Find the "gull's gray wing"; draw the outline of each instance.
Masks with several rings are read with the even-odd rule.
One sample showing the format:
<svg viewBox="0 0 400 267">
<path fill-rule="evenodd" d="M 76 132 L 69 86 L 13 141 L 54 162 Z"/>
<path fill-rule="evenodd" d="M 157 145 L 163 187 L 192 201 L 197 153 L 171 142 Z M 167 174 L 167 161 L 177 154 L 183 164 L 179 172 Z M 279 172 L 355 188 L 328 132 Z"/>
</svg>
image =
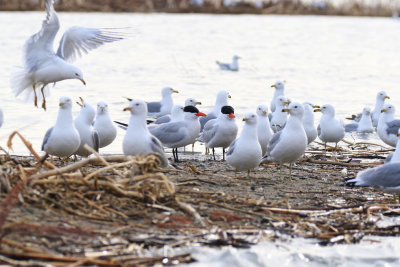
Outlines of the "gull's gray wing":
<svg viewBox="0 0 400 267">
<path fill-rule="evenodd" d="M 389 154 L 386 158 L 384 163 L 386 163 L 384 164 L 390 163 L 391 159 L 392 160 L 394 153 Z"/>
<path fill-rule="evenodd" d="M 152 123 L 156 124 L 160 124 L 167 123 L 171 121 L 171 116 L 169 115 L 165 115 L 157 119 Z"/>
<path fill-rule="evenodd" d="M 202 134 L 202 138 L 203 142 L 207 143 L 208 142 L 214 137 L 218 129 L 218 125 L 216 122 L 218 121 L 215 119 L 211 119 L 213 120 L 209 120 L 204 126 Z"/>
<path fill-rule="evenodd" d="M 357 131 L 358 125 L 358 123 L 353 123 L 345 125 L 345 132 L 350 132 Z"/>
<path fill-rule="evenodd" d="M 154 127 L 149 127 L 149 129 L 150 133 L 160 140 L 163 144 L 172 144 L 177 142 L 183 139 L 185 136 L 186 131 L 184 129 L 185 126 L 183 122 L 172 122 L 170 123 L 162 124 L 158 126 Z"/>
<path fill-rule="evenodd" d="M 49 128 L 51 129 L 48 129 L 44 136 L 41 148 L 42 151 L 45 151 L 45 147 L 46 147 L 51 134 L 53 129 L 53 127 Z"/>
<path fill-rule="evenodd" d="M 217 118 L 215 114 L 211 113 L 210 114 L 204 117 L 200 117 L 199 121 L 200 121 L 201 128 L 200 128 L 201 130 L 199 131 L 202 131 L 204 127 L 204 126 L 208 121 L 212 119 L 216 119 Z"/>
<path fill-rule="evenodd" d="M 271 153 L 278 143 L 280 139 L 280 134 L 281 136 L 282 131 L 278 131 L 280 132 L 275 133 L 272 137 L 268 145 L 267 151 L 266 155 L 268 156 Z"/>
<path fill-rule="evenodd" d="M 95 49 L 102 45 L 106 43 L 117 41 L 123 39 L 123 35 L 110 29 L 105 29 L 89 28 L 77 26 L 73 26 L 68 29 L 61 38 L 59 46 L 57 51 L 57 55 L 67 61 L 71 62 L 75 60 L 77 56 L 82 56 L 82 54 L 87 54 L 91 50 Z"/>
<path fill-rule="evenodd" d="M 236 142 L 238 139 L 235 139 L 231 144 L 229 147 L 227 154 L 227 156 L 231 155 L 234 151 Z"/>
<path fill-rule="evenodd" d="M 156 153 L 159 154 L 159 157 L 161 161 L 161 166 L 163 167 L 168 166 L 168 159 L 167 159 L 165 154 L 164 149 L 161 142 L 154 136 L 151 136 L 151 150 Z"/>
<path fill-rule="evenodd" d="M 222 70 L 229 70 L 230 68 L 230 64 L 224 63 L 222 63 L 218 61 L 216 61 L 216 62 Z"/>
<path fill-rule="evenodd" d="M 147 105 L 148 113 L 153 113 L 160 112 L 161 108 L 161 102 L 147 102 Z"/>
<path fill-rule="evenodd" d="M 396 135 L 398 132 L 399 127 L 400 129 L 400 120 L 394 120 L 387 123 L 387 128 L 386 130 L 387 134 L 392 134 Z"/>
<path fill-rule="evenodd" d="M 93 145 L 94 145 L 93 149 L 97 152 L 99 151 L 99 144 L 100 142 L 98 132 L 97 130 L 93 130 L 92 133 L 92 137 Z"/>
<path fill-rule="evenodd" d="M 53 0 L 46 0 L 45 4 L 46 12 L 46 19 L 43 21 L 41 30 L 37 33 L 33 35 L 28 39 L 24 45 L 24 53 L 25 67 L 29 74 L 30 73 L 36 71 L 40 66 L 43 63 L 48 60 L 49 56 L 54 54 L 53 45 L 55 37 L 60 27 L 58 18 L 53 6 Z"/>
<path fill-rule="evenodd" d="M 354 180 L 356 181 L 356 185 L 363 186 L 368 186 L 382 188 L 392 187 L 396 187 L 400 186 L 400 163 L 396 162 L 397 163 L 389 163 L 382 165 L 378 167 L 368 169 L 364 171 L 360 172 Z"/>
<path fill-rule="evenodd" d="M 321 132 L 321 128 L 319 124 L 317 128 L 318 136 L 320 136 Z"/>
</svg>

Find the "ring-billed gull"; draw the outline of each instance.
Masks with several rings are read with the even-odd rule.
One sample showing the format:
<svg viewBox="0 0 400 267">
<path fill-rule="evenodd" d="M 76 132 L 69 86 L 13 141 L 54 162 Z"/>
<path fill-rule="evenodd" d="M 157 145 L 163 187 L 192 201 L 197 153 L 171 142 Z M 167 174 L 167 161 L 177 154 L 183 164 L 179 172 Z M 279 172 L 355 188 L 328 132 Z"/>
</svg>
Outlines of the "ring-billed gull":
<svg viewBox="0 0 400 267">
<path fill-rule="evenodd" d="M 168 160 L 165 154 L 163 147 L 161 143 L 155 136 L 151 135 L 147 127 L 146 121 L 147 107 L 146 102 L 139 100 L 131 100 L 128 107 L 124 108 L 124 111 L 130 111 L 131 113 L 129 124 L 127 128 L 125 136 L 123 140 L 123 153 L 126 155 L 140 155 L 144 156 L 153 153 L 157 153 L 156 155 L 160 158 L 161 166 L 164 167 L 168 165 Z"/>
<path fill-rule="evenodd" d="M 275 88 L 274 94 L 272 99 L 271 102 L 270 106 L 271 108 L 271 112 L 274 112 L 276 108 L 276 106 L 275 101 L 281 96 L 285 96 L 284 91 L 284 82 L 279 80 L 272 85 L 271 86 L 271 87 Z"/>
<path fill-rule="evenodd" d="M 317 132 L 317 128 L 315 127 L 314 118 L 314 108 L 320 108 L 320 107 L 309 102 L 304 102 L 303 105 L 304 111 L 304 115 L 302 120 L 303 126 L 307 136 L 308 144 L 309 144 L 315 140 L 318 134 Z"/>
<path fill-rule="evenodd" d="M 110 115 L 108 111 L 108 105 L 104 101 L 100 101 L 99 103 L 98 101 L 97 108 L 96 119 L 93 125 L 93 127 L 97 130 L 99 137 L 99 148 L 102 148 L 107 146 L 112 143 L 115 139 L 117 134 L 117 129 L 110 117 Z"/>
<path fill-rule="evenodd" d="M 153 127 L 149 128 L 150 133 L 152 134 L 160 140 L 164 146 L 172 148 L 173 155 L 175 162 L 179 162 L 178 155 L 178 148 L 194 143 L 200 132 L 199 116 L 206 116 L 204 113 L 200 112 L 196 107 L 192 106 L 186 106 L 184 109 L 184 120 L 176 122 L 172 122 L 166 123 Z"/>
<path fill-rule="evenodd" d="M 153 124 L 161 124 L 165 123 L 178 121 L 183 120 L 184 116 L 183 109 L 184 107 L 180 105 L 174 105 L 171 110 L 171 114 L 163 115 L 165 116 L 160 117 L 153 122 Z"/>
<path fill-rule="evenodd" d="M 98 152 L 99 148 L 99 136 L 97 130 L 93 127 L 93 123 L 95 116 L 95 111 L 93 107 L 88 103 L 81 98 L 80 97 L 81 103 L 77 102 L 77 104 L 81 106 L 80 114 L 76 117 L 74 122 L 75 126 L 79 133 L 81 142 L 79 147 L 75 153 L 77 155 L 86 157 L 93 153 L 92 152 L 83 147 L 86 144 L 93 149 Z"/>
<path fill-rule="evenodd" d="M 237 135 L 238 129 L 235 119 L 234 109 L 230 106 L 222 106 L 220 113 L 216 119 L 210 120 L 206 123 L 201 134 L 199 138 L 203 140 L 207 148 L 212 148 L 214 161 L 215 159 L 215 147 L 222 147 L 223 155 L 223 160 L 225 160 L 225 148 L 229 147 L 231 143 L 235 140 Z"/>
<path fill-rule="evenodd" d="M 270 126 L 270 124 L 268 116 L 268 109 L 267 105 L 259 105 L 257 108 L 256 113 L 258 116 L 258 140 L 262 149 L 262 155 L 264 156 L 267 151 L 268 145 L 271 138 L 272 138 L 273 132 Z"/>
<path fill-rule="evenodd" d="M 274 134 L 268 146 L 267 154 L 263 157 L 262 162 L 275 162 L 280 164 L 280 179 L 282 179 L 282 167 L 284 163 L 290 163 L 290 172 L 289 177 L 291 180 L 291 168 L 292 164 L 301 157 L 304 153 L 307 147 L 307 136 L 303 126 L 302 119 L 304 112 L 304 108 L 302 104 L 297 102 L 292 102 L 284 111 L 289 113 L 290 115 L 284 128 L 280 131 Z"/>
<path fill-rule="evenodd" d="M 217 95 L 215 104 L 211 112 L 205 117 L 200 118 L 201 130 L 202 131 L 204 126 L 206 123 L 208 121 L 212 119 L 216 119 L 222 107 L 228 105 L 228 98 L 231 98 L 230 94 L 226 91 L 224 90 L 220 90 Z"/>
<path fill-rule="evenodd" d="M 52 155 L 60 157 L 68 157 L 72 155 L 78 148 L 80 144 L 80 137 L 78 132 L 74 125 L 72 113 L 72 102 L 70 98 L 65 96 L 60 98 L 59 103 L 59 109 L 57 119 L 55 125 L 47 131 L 44 137 L 41 149 L 46 152 L 46 154 Z"/>
<path fill-rule="evenodd" d="M 185 106 L 195 106 L 203 104 L 201 102 L 196 100 L 197 99 L 190 97 L 192 98 L 187 98 L 185 101 Z"/>
<path fill-rule="evenodd" d="M 170 87 L 163 87 L 161 91 L 162 98 L 161 101 L 155 102 L 147 102 L 147 108 L 148 112 L 147 115 L 152 117 L 156 117 L 157 118 L 171 113 L 171 108 L 173 107 L 173 103 L 172 94 L 174 93 L 178 93 L 178 91 Z"/>
<path fill-rule="evenodd" d="M 256 114 L 252 112 L 246 113 L 243 119 L 245 122 L 244 126 L 239 137 L 231 144 L 227 153 L 227 163 L 234 167 L 236 171 L 248 171 L 248 178 L 250 175 L 250 170 L 256 168 L 260 163 L 262 156 L 262 150 L 260 145 L 258 141 L 257 130 L 258 118 Z"/>
<path fill-rule="evenodd" d="M 364 107 L 362 114 L 361 112 L 361 117 L 358 123 L 356 122 L 357 123 L 346 124 L 345 127 L 345 131 L 347 132 L 351 132 L 355 131 L 359 133 L 372 133 L 373 131 L 373 126 L 371 116 L 371 109 L 368 107 Z"/>
<path fill-rule="evenodd" d="M 385 100 L 390 98 L 385 91 L 381 91 L 377 93 L 375 106 L 371 114 L 372 122 L 374 127 L 377 127 L 380 115 L 381 115 L 381 111 L 383 107 Z"/>
<path fill-rule="evenodd" d="M 399 195 L 399 201 L 400 199 L 400 162 L 395 162 L 382 165 L 378 167 L 373 168 L 369 168 L 365 170 L 359 172 L 356 177 L 347 181 L 347 185 L 352 186 L 359 186 L 372 187 L 377 188 L 385 192 L 393 194 L 395 199 L 396 194 Z"/>
<path fill-rule="evenodd" d="M 275 133 L 283 129 L 287 120 L 287 112 L 283 111 L 283 110 L 289 103 L 289 102 L 286 97 L 282 95 L 277 98 L 275 103 L 276 107 L 275 111 L 272 113 L 272 117 L 270 123 L 271 127 L 274 132 Z"/>
<path fill-rule="evenodd" d="M 337 143 L 343 139 L 345 134 L 345 131 L 343 123 L 341 120 L 335 118 L 335 109 L 331 104 L 326 104 L 319 108 L 315 109 L 314 112 L 318 112 L 319 110 L 322 114 L 317 130 L 319 139 L 324 142 L 325 146 L 325 152 L 326 150 L 326 145 L 329 141 L 335 143 L 335 152 L 337 148 Z"/>
<path fill-rule="evenodd" d="M 383 106 L 383 108 L 381 111 L 382 114 L 380 115 L 378 124 L 377 129 L 378 136 L 380 137 L 382 141 L 389 145 L 393 147 L 395 147 L 397 142 L 397 135 L 396 137 L 399 127 L 400 129 L 400 120 L 398 120 L 394 119 L 395 109 L 394 105 L 388 103 Z"/>
<path fill-rule="evenodd" d="M 81 70 L 77 67 L 68 63 L 73 61 L 76 57 L 88 52 L 106 43 L 117 41 L 123 39 L 121 35 L 115 32 L 109 30 L 76 26 L 69 28 L 62 37 L 56 54 L 53 49 L 53 43 L 60 26 L 58 17 L 53 6 L 53 0 L 46 0 L 45 5 L 47 14 L 40 31 L 30 37 L 25 43 L 23 50 L 23 60 L 24 66 L 23 70 L 17 72 L 12 75 L 11 82 L 11 86 L 14 93 L 17 96 L 24 92 L 29 96 L 34 95 L 34 103 L 37 107 L 37 99 L 36 87 L 41 85 L 41 96 L 43 97 L 42 108 L 46 110 L 46 96 L 45 87 L 50 83 L 55 83 L 62 80 L 69 79 L 80 79 L 82 83 L 86 84 Z"/>
<path fill-rule="evenodd" d="M 397 142 L 395 152 L 388 155 L 385 160 L 385 163 L 394 162 L 400 162 L 400 130 L 399 128 L 397 135 Z"/>
<path fill-rule="evenodd" d="M 216 61 L 216 62 L 222 71 L 223 70 L 238 71 L 239 69 L 238 59 L 240 59 L 240 57 L 236 55 L 235 54 L 232 58 L 232 62 L 230 63 L 222 63 L 218 61 Z"/>
</svg>

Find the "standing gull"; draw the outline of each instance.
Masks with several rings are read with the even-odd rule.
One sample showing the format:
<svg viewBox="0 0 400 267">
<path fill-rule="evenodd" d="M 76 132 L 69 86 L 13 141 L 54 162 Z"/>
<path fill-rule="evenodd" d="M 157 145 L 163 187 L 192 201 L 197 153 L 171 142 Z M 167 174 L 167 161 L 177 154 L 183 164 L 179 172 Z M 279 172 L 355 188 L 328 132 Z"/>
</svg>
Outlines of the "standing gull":
<svg viewBox="0 0 400 267">
<path fill-rule="evenodd" d="M 276 108 L 274 112 L 272 114 L 272 118 L 270 122 L 271 126 L 271 127 L 274 132 L 275 133 L 283 129 L 287 120 L 287 112 L 283 111 L 283 110 L 289 103 L 289 102 L 286 97 L 285 97 L 281 95 L 276 100 L 275 105 L 276 103 Z"/>
<path fill-rule="evenodd" d="M 184 109 L 184 120 L 176 122 L 171 122 L 162 124 L 158 126 L 149 128 L 150 133 L 152 134 L 160 140 L 164 146 L 172 148 L 173 155 L 175 162 L 179 162 L 178 155 L 178 148 L 194 143 L 200 132 L 199 116 L 206 116 L 204 113 L 200 112 L 196 107 L 192 106 L 186 106 Z"/>
<path fill-rule="evenodd" d="M 347 132 L 351 132 L 355 131 L 359 133 L 372 133 L 373 131 L 373 126 L 371 116 L 371 111 L 369 107 L 364 107 L 362 114 L 361 112 L 361 117 L 358 123 L 357 122 L 345 125 L 345 131 Z"/>
<path fill-rule="evenodd" d="M 369 168 L 365 170 L 359 172 L 356 177 L 347 181 L 347 186 L 359 186 L 372 187 L 377 188 L 385 192 L 389 193 L 394 194 L 394 199 L 396 199 L 396 194 L 399 195 L 399 201 L 400 199 L 400 162 L 395 162 L 382 165 L 378 167 L 373 168 Z"/>
<path fill-rule="evenodd" d="M 276 104 L 275 103 L 278 97 L 286 95 L 284 93 L 284 82 L 279 80 L 275 82 L 276 83 L 270 86 L 274 88 L 275 88 L 274 94 L 272 99 L 271 102 L 270 106 L 271 108 L 271 112 L 274 112 L 276 108 Z"/>
<path fill-rule="evenodd" d="M 309 144 L 315 140 L 318 134 L 315 126 L 314 119 L 314 114 L 313 109 L 316 108 L 320 108 L 319 106 L 315 105 L 312 104 L 308 102 L 304 102 L 303 105 L 304 111 L 304 115 L 302 120 L 303 126 L 307 136 L 308 144 Z"/>
<path fill-rule="evenodd" d="M 400 129 L 399 129 L 396 136 L 397 136 L 397 142 L 395 152 L 388 155 L 385 160 L 385 164 L 390 162 L 391 163 L 396 162 L 400 162 Z"/>
<path fill-rule="evenodd" d="M 381 111 L 382 114 L 380 115 L 377 130 L 378 135 L 381 139 L 384 142 L 389 145 L 393 147 L 395 147 L 397 143 L 397 133 L 400 127 L 400 120 L 398 120 L 394 119 L 395 109 L 393 105 L 388 103 L 384 105 L 382 110 Z"/>
<path fill-rule="evenodd" d="M 343 139 L 345 134 L 344 125 L 343 127 L 343 122 L 335 118 L 335 110 L 333 106 L 329 104 L 325 104 L 320 108 L 315 109 L 314 112 L 318 112 L 319 110 L 322 114 L 317 130 L 319 139 L 324 142 L 325 146 L 325 152 L 326 150 L 326 143 L 331 142 L 335 142 L 335 152 L 337 148 L 337 143 Z"/>
<path fill-rule="evenodd" d="M 130 119 L 123 142 L 123 153 L 126 155 L 140 155 L 144 156 L 154 152 L 159 158 L 161 162 L 161 166 L 164 167 L 168 166 L 168 160 L 164 152 L 163 146 L 159 140 L 149 132 L 146 122 L 147 106 L 145 102 L 140 100 L 131 100 L 128 107 L 124 108 L 124 111 L 130 111 L 131 115 Z"/>
<path fill-rule="evenodd" d="M 272 138 L 273 132 L 270 126 L 270 124 L 268 116 L 268 107 L 265 105 L 259 105 L 257 108 L 256 114 L 258 115 L 258 140 L 262 149 L 262 155 L 264 156 L 267 151 L 268 145 L 271 138 Z"/>
<path fill-rule="evenodd" d="M 75 154 L 86 157 L 93 153 L 85 148 L 84 149 L 84 145 L 86 144 L 93 149 L 98 152 L 99 148 L 99 136 L 97 130 L 92 126 L 95 115 L 95 111 L 93 107 L 81 98 L 80 97 L 81 103 L 77 102 L 77 104 L 81 106 L 81 110 L 79 114 L 74 121 L 75 127 L 78 131 L 80 136 L 80 141 L 81 139 L 80 145 Z"/>
<path fill-rule="evenodd" d="M 245 123 L 239 138 L 234 141 L 230 146 L 227 155 L 227 163 L 234 167 L 236 171 L 248 171 L 248 178 L 250 175 L 250 170 L 256 168 L 260 163 L 262 156 L 262 150 L 260 145 L 258 141 L 257 130 L 258 118 L 255 113 L 250 112 L 246 114 L 243 120 Z"/>
<path fill-rule="evenodd" d="M 24 66 L 22 70 L 13 74 L 11 78 L 11 87 L 15 95 L 17 96 L 24 92 L 31 96 L 33 92 L 35 106 L 37 106 L 38 97 L 36 91 L 36 86 L 41 86 L 41 95 L 43 99 L 42 108 L 46 110 L 46 94 L 45 89 L 48 84 L 67 79 L 79 79 L 85 84 L 83 77 L 82 71 L 77 67 L 68 63 L 74 61 L 76 57 L 88 52 L 106 43 L 117 41 L 122 39 L 121 35 L 115 32 L 109 30 L 76 26 L 69 28 L 62 37 L 56 54 L 53 50 L 53 45 L 54 39 L 60 27 L 59 20 L 53 6 L 53 0 L 46 0 L 45 5 L 47 14 L 40 31 L 30 37 L 25 43 L 23 50 L 23 60 Z"/>
<path fill-rule="evenodd" d="M 215 147 L 222 147 L 223 155 L 223 160 L 225 160 L 225 148 L 229 147 L 230 145 L 236 138 L 238 130 L 238 127 L 235 121 L 235 117 L 234 110 L 231 106 L 223 106 L 220 113 L 216 119 L 210 120 L 206 123 L 200 136 L 200 138 L 204 141 L 206 148 L 212 148 L 214 161 L 215 159 Z"/>
<path fill-rule="evenodd" d="M 383 107 L 385 100 L 386 99 L 390 99 L 390 98 L 385 91 L 379 91 L 376 97 L 376 103 L 374 108 L 371 114 L 372 122 L 374 127 L 377 127 L 378 125 L 379 118 L 381 114 L 381 111 Z"/>
<path fill-rule="evenodd" d="M 216 62 L 222 71 L 223 70 L 237 71 L 239 70 L 238 59 L 240 59 L 240 57 L 236 55 L 234 55 L 232 59 L 232 63 L 222 63 L 218 61 L 216 61 Z"/>
<path fill-rule="evenodd" d="M 57 119 L 55 125 L 47 131 L 44 137 L 41 149 L 46 152 L 46 154 L 52 155 L 60 157 L 68 157 L 72 155 L 78 148 L 80 144 L 80 137 L 78 132 L 74 125 L 73 121 L 72 110 L 72 100 L 68 97 L 61 97 L 59 101 L 59 109 Z"/>
<path fill-rule="evenodd" d="M 216 119 L 222 107 L 228 105 L 228 98 L 232 98 L 231 97 L 228 92 L 224 90 L 220 90 L 217 95 L 215 104 L 211 112 L 205 117 L 200 118 L 201 130 L 202 131 L 204 126 L 206 123 L 208 121 L 212 119 Z"/>
<path fill-rule="evenodd" d="M 297 102 L 292 102 L 289 107 L 284 110 L 290 114 L 285 127 L 280 131 L 274 134 L 268 146 L 267 154 L 263 157 L 262 162 L 276 162 L 280 164 L 280 179 L 282 179 L 282 167 L 284 163 L 290 163 L 290 172 L 289 177 L 291 180 L 291 170 L 292 164 L 301 157 L 302 157 L 305 152 L 308 142 L 307 136 L 303 126 L 302 119 L 304 112 L 304 108 L 302 104 Z"/>
<path fill-rule="evenodd" d="M 162 98 L 161 101 L 157 102 L 148 102 L 147 104 L 147 108 L 148 112 L 147 115 L 152 117 L 156 117 L 157 118 L 171 113 L 171 109 L 173 105 L 173 101 L 172 96 L 173 93 L 177 93 L 179 92 L 170 87 L 163 87 L 161 91 Z M 132 99 L 127 99 L 130 100 Z"/>
<path fill-rule="evenodd" d="M 104 101 L 100 101 L 99 103 L 98 101 L 97 108 L 96 119 L 93 125 L 94 128 L 96 129 L 99 136 L 99 148 L 102 148 L 107 146 L 112 143 L 115 139 L 117 134 L 117 129 L 110 117 L 108 110 L 108 105 Z"/>
</svg>

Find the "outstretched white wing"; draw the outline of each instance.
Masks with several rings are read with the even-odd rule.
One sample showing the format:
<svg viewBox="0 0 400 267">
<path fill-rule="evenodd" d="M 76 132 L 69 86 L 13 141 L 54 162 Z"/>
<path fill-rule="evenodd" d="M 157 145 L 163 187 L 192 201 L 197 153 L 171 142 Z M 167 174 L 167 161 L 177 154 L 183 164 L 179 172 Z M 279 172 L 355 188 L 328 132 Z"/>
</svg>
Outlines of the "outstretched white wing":
<svg viewBox="0 0 400 267">
<path fill-rule="evenodd" d="M 78 26 L 73 26 L 68 29 L 63 35 L 58 48 L 57 53 L 58 56 L 69 62 L 71 62 L 75 60 L 77 56 L 81 57 L 83 53 L 87 54 L 91 50 L 95 49 L 102 45 L 106 43 L 117 41 L 123 39 L 123 34 L 111 30 L 105 29 L 89 28 Z"/>
<path fill-rule="evenodd" d="M 56 13 L 53 6 L 53 0 L 46 0 L 45 4 L 46 10 L 47 15 L 45 20 L 43 21 L 41 30 L 35 34 L 30 37 L 26 42 L 24 46 L 24 55 L 25 69 L 29 74 L 39 68 L 42 63 L 46 61 L 49 55 L 54 55 L 53 47 L 54 39 L 59 29 L 59 21 Z"/>
</svg>

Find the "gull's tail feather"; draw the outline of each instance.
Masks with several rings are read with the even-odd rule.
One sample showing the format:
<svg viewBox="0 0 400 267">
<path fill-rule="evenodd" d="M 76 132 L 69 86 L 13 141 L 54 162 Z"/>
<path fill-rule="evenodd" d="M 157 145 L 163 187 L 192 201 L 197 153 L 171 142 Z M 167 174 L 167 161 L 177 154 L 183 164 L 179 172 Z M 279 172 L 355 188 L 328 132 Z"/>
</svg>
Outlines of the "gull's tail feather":
<svg viewBox="0 0 400 267">
<path fill-rule="evenodd" d="M 11 76 L 10 84 L 13 94 L 17 97 L 21 95 L 23 100 L 27 102 L 27 101 L 31 101 L 35 99 L 35 94 L 33 88 L 33 82 L 31 78 L 27 75 L 26 71 L 22 70 L 17 70 L 19 71 L 14 72 Z M 44 84 L 37 84 L 36 89 L 36 93 L 38 101 L 42 101 L 43 97 L 41 92 L 41 88 Z M 50 94 L 48 86 L 46 86 L 43 91 L 45 97 L 47 98 Z"/>
</svg>

